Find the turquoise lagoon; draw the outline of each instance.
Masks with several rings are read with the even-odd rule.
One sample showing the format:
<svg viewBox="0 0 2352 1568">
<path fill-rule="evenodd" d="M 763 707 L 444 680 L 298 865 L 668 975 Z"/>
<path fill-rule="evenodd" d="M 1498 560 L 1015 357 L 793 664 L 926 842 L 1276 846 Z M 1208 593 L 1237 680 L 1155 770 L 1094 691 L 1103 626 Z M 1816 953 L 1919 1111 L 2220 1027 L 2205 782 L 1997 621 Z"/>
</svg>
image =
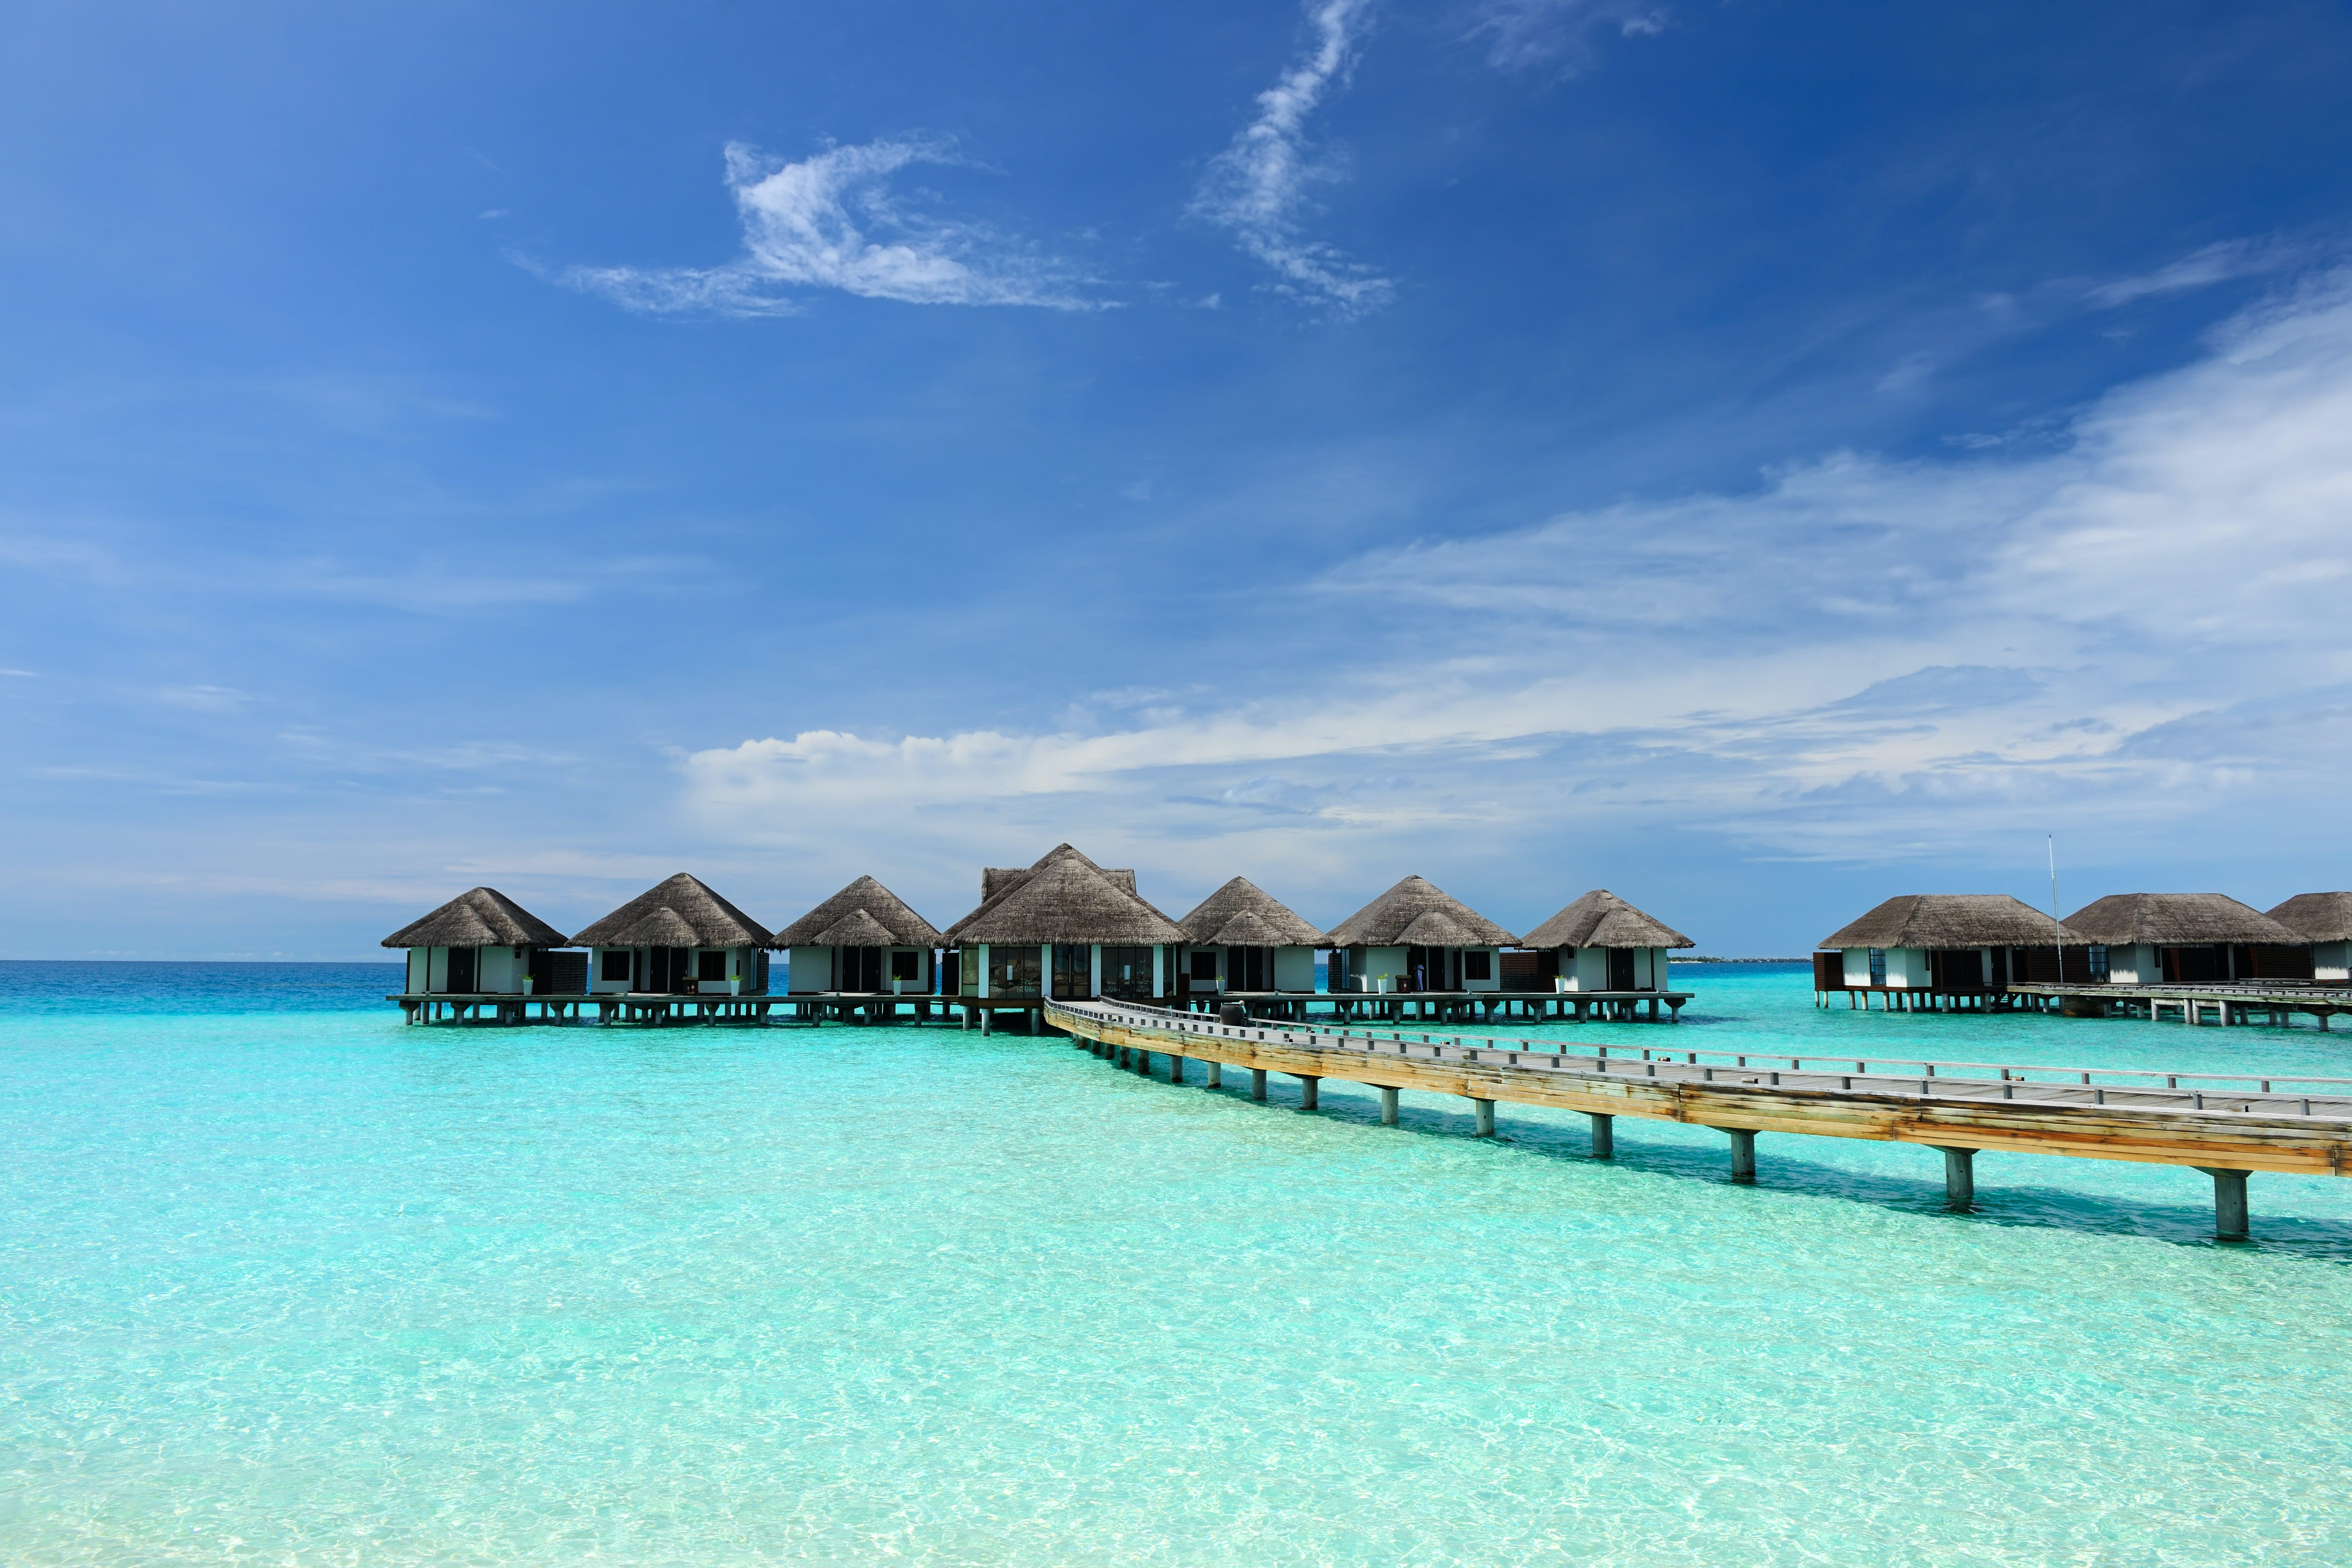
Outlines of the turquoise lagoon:
<svg viewBox="0 0 2352 1568">
<path fill-rule="evenodd" d="M 1981 1214 L 1947 1215 L 1932 1151 L 1763 1136 L 1757 1187 L 1728 1184 L 1719 1134 L 1621 1121 L 1614 1163 L 1590 1161 L 1580 1119 L 1501 1108 L 1500 1138 L 1472 1141 L 1466 1104 L 1408 1095 L 1402 1129 L 1382 1130 L 1371 1093 L 1328 1083 L 1320 1110 L 1137 1079 L 1060 1041 L 938 1030 L 404 1029 L 375 966 L 131 966 L 0 964 L 0 1558 L 13 1563 L 1835 1564 L 2347 1563 L 2352 1546 L 2352 1183 L 2256 1175 L 2252 1245 L 2211 1243 L 2210 1184 L 2192 1172 L 2008 1155 L 1979 1159 Z M 1991 1060 L 2352 1074 L 2352 1036 L 2120 1022 L 1816 1012 L 1803 971 L 1706 967 L 1677 1039 Z M 1664 1041 L 1664 1025 L 1576 1029 L 1622 1042 Z"/>
</svg>

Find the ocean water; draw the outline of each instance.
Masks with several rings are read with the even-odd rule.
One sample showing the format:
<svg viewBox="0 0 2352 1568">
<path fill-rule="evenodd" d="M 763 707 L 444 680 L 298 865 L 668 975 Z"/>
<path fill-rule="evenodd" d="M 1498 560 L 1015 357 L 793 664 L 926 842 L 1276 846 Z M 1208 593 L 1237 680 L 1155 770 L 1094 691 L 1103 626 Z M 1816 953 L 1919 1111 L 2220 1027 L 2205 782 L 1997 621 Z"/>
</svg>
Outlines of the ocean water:
<svg viewBox="0 0 2352 1568">
<path fill-rule="evenodd" d="M 2252 1244 L 2212 1243 L 2210 1182 L 2190 1171 L 1983 1154 L 1978 1215 L 1947 1215 L 1932 1150 L 1760 1136 L 1758 1186 L 1728 1184 L 1719 1134 L 1620 1120 L 1614 1162 L 1590 1160 L 1581 1119 L 1500 1107 L 1500 1138 L 1473 1141 L 1466 1103 L 1407 1095 L 1402 1128 L 1381 1129 L 1372 1094 L 1328 1082 L 1320 1109 L 1138 1079 L 1055 1039 L 912 1030 L 404 1029 L 382 1001 L 392 967 L 0 965 L 0 1555 L 8 1563 L 1851 1564 L 2352 1563 L 2352 1182 L 2256 1175 Z M 1989 1060 L 2352 1074 L 2352 1033 L 1814 1010 L 1805 972 L 1702 967 L 1678 1039 Z M 1670 1031 L 1632 1024 L 1553 1031 L 1638 1043 Z"/>
</svg>

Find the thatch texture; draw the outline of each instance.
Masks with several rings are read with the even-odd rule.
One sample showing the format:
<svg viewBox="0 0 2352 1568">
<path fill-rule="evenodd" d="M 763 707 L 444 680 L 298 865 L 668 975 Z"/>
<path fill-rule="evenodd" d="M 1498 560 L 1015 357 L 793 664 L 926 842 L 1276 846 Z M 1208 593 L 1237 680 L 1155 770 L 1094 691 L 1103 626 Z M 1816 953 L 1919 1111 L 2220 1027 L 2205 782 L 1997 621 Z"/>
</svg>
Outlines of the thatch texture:
<svg viewBox="0 0 2352 1568">
<path fill-rule="evenodd" d="M 583 946 L 685 946 L 716 948 L 770 945 L 771 933 L 693 876 L 680 872 L 645 892 L 572 938 L 572 944 Z"/>
<path fill-rule="evenodd" d="M 1328 947 L 1327 935 L 1245 879 L 1234 877 L 1177 922 L 1195 945 Z"/>
<path fill-rule="evenodd" d="M 382 941 L 385 948 L 436 947 L 563 947 L 572 945 L 571 939 L 494 889 L 477 886 Z"/>
<path fill-rule="evenodd" d="M 1013 891 L 1050 860 L 1073 858 L 1100 875 L 1130 895 L 1139 895 L 1134 869 L 1103 868 L 1065 841 L 1028 868 L 984 868 L 982 874 L 982 902 L 983 906 Z"/>
<path fill-rule="evenodd" d="M 2324 892 L 2295 895 L 2266 912 L 2269 918 L 2296 932 L 2303 942 L 2329 942 L 2352 941 L 2352 892 Z"/>
<path fill-rule="evenodd" d="M 1821 941 L 1822 949 L 1871 948 L 1957 949 L 1977 947 L 2016 947 L 2083 946 L 2097 939 L 2078 934 L 2070 925 L 2054 928 L 2052 916 L 2011 895 L 1903 895 L 1886 900 L 1859 919 Z"/>
<path fill-rule="evenodd" d="M 1512 946 L 1518 939 L 1420 877 L 1408 876 L 1328 932 L 1331 947 L 1418 945 L 1475 946 Z"/>
<path fill-rule="evenodd" d="M 1529 949 L 1565 948 L 1685 948 L 1696 945 L 1691 939 L 1655 920 L 1605 889 L 1588 891 L 1520 939 L 1520 946 Z"/>
<path fill-rule="evenodd" d="M 777 933 L 772 944 L 777 947 L 824 945 L 898 945 L 929 949 L 940 944 L 941 938 L 938 930 L 870 875 L 862 876 Z M 852 936 L 829 934 L 854 915 L 866 916 L 867 926 L 877 928 L 885 934 Z"/>
<path fill-rule="evenodd" d="M 872 947 L 899 945 L 894 934 L 872 914 L 862 909 L 853 910 L 811 939 L 810 945 Z M 780 942 L 781 946 L 798 945 Z"/>
<path fill-rule="evenodd" d="M 2066 924 L 2088 942 L 2115 946 L 2147 944 L 2158 946 L 2244 944 L 2301 946 L 2312 940 L 2239 900 L 2219 894 L 2110 894 L 2067 917 Z"/>
<path fill-rule="evenodd" d="M 1055 942 L 1137 945 L 1181 942 L 1185 936 L 1181 928 L 1131 890 L 1131 872 L 1124 882 L 1067 845 L 1061 845 L 1006 887 L 1000 881 L 997 894 L 949 929 L 941 940 L 949 945 L 1045 943 Z"/>
</svg>

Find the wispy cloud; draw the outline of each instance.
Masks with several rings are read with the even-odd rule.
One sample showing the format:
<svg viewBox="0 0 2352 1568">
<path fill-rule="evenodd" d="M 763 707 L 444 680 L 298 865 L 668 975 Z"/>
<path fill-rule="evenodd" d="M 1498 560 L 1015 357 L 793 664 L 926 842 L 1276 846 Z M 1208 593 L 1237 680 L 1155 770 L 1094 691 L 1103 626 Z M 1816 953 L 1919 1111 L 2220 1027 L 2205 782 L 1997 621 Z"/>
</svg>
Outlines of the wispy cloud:
<svg viewBox="0 0 2352 1568">
<path fill-rule="evenodd" d="M 2211 244 L 2145 274 L 2116 279 L 2091 289 L 2087 299 L 2096 308 L 2114 308 L 2144 298 L 2187 292 L 2238 279 L 2273 274 L 2305 261 L 2308 253 L 2299 247 L 2261 240 L 2237 239 Z"/>
<path fill-rule="evenodd" d="M 1393 298 L 1394 284 L 1335 248 L 1307 237 L 1303 230 L 1312 184 L 1336 177 L 1330 160 L 1318 157 L 1307 138 L 1307 122 L 1336 84 L 1343 82 L 1370 12 L 1370 0 L 1318 0 L 1308 5 L 1309 46 L 1301 58 L 1257 99 L 1258 113 L 1213 161 L 1193 205 L 1194 213 L 1232 231 L 1244 252 L 1275 270 L 1277 289 L 1349 316 L 1377 310 Z"/>
<path fill-rule="evenodd" d="M 776 162 L 739 142 L 725 149 L 725 180 L 741 219 L 744 254 L 714 268 L 572 267 L 556 275 L 561 282 L 641 310 L 755 316 L 786 314 L 799 308 L 797 290 L 835 289 L 858 296 L 920 304 L 1025 306 L 1073 310 L 1102 307 L 1066 265 L 982 223 L 940 217 L 919 210 L 889 190 L 889 177 L 912 164 L 964 165 L 952 145 L 937 138 L 911 137 L 828 148 L 799 162 Z"/>
<path fill-rule="evenodd" d="M 1571 74 L 1589 65 L 1592 55 L 1591 34 L 1608 29 L 1628 37 L 1654 35 L 1664 30 L 1669 15 L 1665 6 L 1641 0 L 1486 0 L 1475 7 L 1472 35 L 1486 41 L 1490 63 L 1506 68 L 1550 68 Z"/>
<path fill-rule="evenodd" d="M 2168 843 L 2181 824 L 2327 812 L 2352 754 L 2352 657 L 2335 605 L 2352 579 L 2352 275 L 2335 275 L 2240 316 L 2195 364 L 2119 389 L 2073 421 L 2056 445 L 1929 462 L 1836 453 L 1780 469 L 1756 489 L 1581 510 L 1506 533 L 1370 551 L 1283 603 L 1295 621 L 1326 601 L 1335 638 L 1377 619 L 1381 637 L 1285 649 L 1288 678 L 1263 702 L 1132 715 L 1108 728 L 878 738 L 821 731 L 696 752 L 684 763 L 691 799 L 729 830 L 783 836 L 877 809 L 950 806 L 977 837 L 1034 821 L 1040 832 L 1191 837 L 1166 863 L 1190 866 L 1202 839 L 1255 835 L 1277 814 L 1290 836 L 1249 842 L 1276 866 L 1362 856 L 1368 834 L 1408 848 L 1446 823 L 1481 822 L 1528 833 L 1703 823 L 1769 854 L 1865 861 L 1925 857 L 2019 823 L 2079 825 L 2106 845 Z M 1318 842 L 1318 828 L 1350 835 L 1349 849 Z M 1310 670 L 1313 701 L 1286 700 Z"/>
</svg>

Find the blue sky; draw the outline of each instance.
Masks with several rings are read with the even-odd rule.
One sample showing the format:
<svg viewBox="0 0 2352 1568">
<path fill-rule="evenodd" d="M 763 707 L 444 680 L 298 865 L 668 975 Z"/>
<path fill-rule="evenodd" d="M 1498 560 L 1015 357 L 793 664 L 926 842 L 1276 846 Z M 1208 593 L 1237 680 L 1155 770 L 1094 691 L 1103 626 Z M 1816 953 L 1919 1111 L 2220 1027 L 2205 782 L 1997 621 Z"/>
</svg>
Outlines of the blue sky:
<svg viewBox="0 0 2352 1568">
<path fill-rule="evenodd" d="M 1793 952 L 1887 893 L 2000 889 L 2044 900 L 2043 834 L 2056 833 L 2068 908 L 2111 890 L 2221 889 L 2257 903 L 2352 880 L 2342 781 L 2351 757 L 2352 14 L 2331 5 L 1886 5 L 1454 0 L 1119 6 L 857 5 L 14 5 L 0 15 L 0 782 L 7 811 L 0 952 L 24 956 L 357 956 L 422 908 L 486 881 L 570 928 L 684 868 L 774 924 L 868 870 L 944 924 L 974 900 L 977 870 L 1074 840 L 1176 910 L 1240 872 L 1328 924 L 1409 871 L 1521 928 L 1606 885 L 1727 953 Z"/>
</svg>

